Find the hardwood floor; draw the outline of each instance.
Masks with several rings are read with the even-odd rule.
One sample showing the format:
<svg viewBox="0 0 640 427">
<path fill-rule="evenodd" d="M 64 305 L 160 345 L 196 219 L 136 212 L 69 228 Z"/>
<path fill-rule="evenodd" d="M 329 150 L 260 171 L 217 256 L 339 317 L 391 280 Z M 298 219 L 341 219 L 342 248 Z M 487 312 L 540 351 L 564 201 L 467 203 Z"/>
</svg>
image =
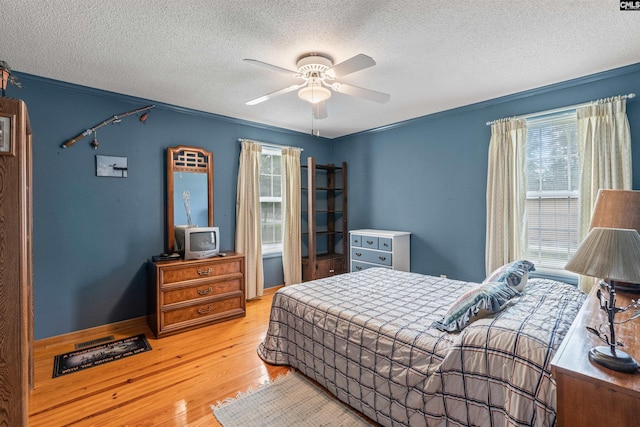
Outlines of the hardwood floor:
<svg viewBox="0 0 640 427">
<path fill-rule="evenodd" d="M 219 426 L 209 406 L 288 371 L 289 367 L 268 365 L 257 356 L 256 349 L 266 333 L 272 297 L 275 290 L 270 288 L 263 297 L 247 302 L 247 316 L 156 340 L 143 318 L 63 336 L 37 341 L 34 348 L 34 389 L 30 395 L 29 426 Z M 74 350 L 74 344 L 114 334 L 115 339 L 141 334 L 145 334 L 153 350 L 123 359 L 56 378 L 52 378 L 54 356 Z"/>
</svg>

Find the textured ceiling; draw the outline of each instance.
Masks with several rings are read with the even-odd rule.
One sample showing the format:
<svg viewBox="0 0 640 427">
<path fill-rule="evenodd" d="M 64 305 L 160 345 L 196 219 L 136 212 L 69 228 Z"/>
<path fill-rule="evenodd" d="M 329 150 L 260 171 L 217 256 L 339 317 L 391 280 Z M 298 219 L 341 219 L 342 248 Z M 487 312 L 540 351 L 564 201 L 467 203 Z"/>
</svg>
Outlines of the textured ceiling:
<svg viewBox="0 0 640 427">
<path fill-rule="evenodd" d="M 242 58 L 251 58 L 294 70 L 298 57 L 309 52 L 325 53 L 337 64 L 361 52 L 374 58 L 377 65 L 342 78 L 347 83 L 392 94 L 385 105 L 335 93 L 327 103 L 329 118 L 313 122 L 321 136 L 332 138 L 607 70 L 640 62 L 640 12 L 619 11 L 619 0 L 532 0 L 520 2 L 498 0 L 404 1 L 345 0 L 267 1 L 231 0 L 103 0 L 90 2 L 83 0 L 3 0 L 0 9 L 0 58 L 18 71 L 161 102 L 308 133 L 312 126 L 311 107 L 292 92 L 252 107 L 244 102 L 298 82 L 294 78 L 244 62 Z"/>
</svg>

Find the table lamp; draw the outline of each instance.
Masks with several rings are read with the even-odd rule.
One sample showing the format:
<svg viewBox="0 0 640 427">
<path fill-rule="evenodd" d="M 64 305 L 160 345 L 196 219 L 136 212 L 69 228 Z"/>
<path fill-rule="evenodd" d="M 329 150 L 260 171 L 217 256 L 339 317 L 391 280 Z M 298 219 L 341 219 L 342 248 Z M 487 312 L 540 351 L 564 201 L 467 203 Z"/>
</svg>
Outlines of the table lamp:
<svg viewBox="0 0 640 427">
<path fill-rule="evenodd" d="M 595 204 L 592 212 L 589 230 L 595 227 L 633 229 L 640 233 L 640 191 L 635 190 L 621 190 L 599 189 Z M 616 287 L 617 291 L 640 292 L 640 284 L 636 283 L 617 282 Z"/>
<path fill-rule="evenodd" d="M 640 306 L 640 301 L 632 300 L 632 304 L 626 307 L 616 307 L 616 281 L 640 283 L 640 235 L 636 229 L 607 228 L 593 227 L 565 267 L 565 269 L 577 273 L 602 279 L 598 285 L 597 296 L 600 302 L 600 308 L 604 310 L 607 316 L 608 332 L 603 324 L 596 328 L 586 328 L 600 338 L 608 346 L 598 346 L 589 351 L 589 360 L 613 370 L 630 373 L 636 372 L 640 366 L 630 355 L 618 348 L 624 345 L 615 339 L 615 315 Z M 639 314 L 635 315 L 625 321 L 631 320 Z"/>
</svg>

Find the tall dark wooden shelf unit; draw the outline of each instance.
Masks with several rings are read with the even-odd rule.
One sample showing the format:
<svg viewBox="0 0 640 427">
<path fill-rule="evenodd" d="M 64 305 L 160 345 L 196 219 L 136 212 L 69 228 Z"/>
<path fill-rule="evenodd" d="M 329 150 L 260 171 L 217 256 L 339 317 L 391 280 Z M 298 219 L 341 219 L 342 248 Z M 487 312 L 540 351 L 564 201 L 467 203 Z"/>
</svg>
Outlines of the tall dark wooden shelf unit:
<svg viewBox="0 0 640 427">
<path fill-rule="evenodd" d="M 302 257 L 302 281 L 308 281 L 347 272 L 348 237 L 347 222 L 347 164 L 343 161 L 340 167 L 332 164 L 322 165 L 316 164 L 315 158 L 308 156 L 307 163 L 301 167 L 307 170 L 307 181 L 303 188 L 303 202 L 306 196 L 307 205 L 306 210 L 303 204 L 302 213 L 307 221 L 307 231 L 302 233 L 302 238 L 307 240 L 308 255 Z"/>
</svg>

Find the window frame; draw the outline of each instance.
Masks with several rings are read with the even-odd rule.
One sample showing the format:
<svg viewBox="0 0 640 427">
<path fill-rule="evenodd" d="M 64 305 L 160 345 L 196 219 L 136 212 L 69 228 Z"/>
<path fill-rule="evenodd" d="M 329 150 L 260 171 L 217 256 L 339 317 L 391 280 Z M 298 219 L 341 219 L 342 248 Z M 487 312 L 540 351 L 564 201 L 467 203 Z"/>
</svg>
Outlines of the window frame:
<svg viewBox="0 0 640 427">
<path fill-rule="evenodd" d="M 574 150 L 571 150 L 573 144 L 568 145 L 565 163 L 567 170 L 567 188 L 562 190 L 544 190 L 540 188 L 536 190 L 529 190 L 529 171 L 526 172 L 527 189 L 526 193 L 527 213 L 529 213 L 530 201 L 538 200 L 547 198 L 557 200 L 566 199 L 569 204 L 573 198 L 577 201 L 578 206 L 572 211 L 571 206 L 567 206 L 568 214 L 564 216 L 567 226 L 566 228 L 557 228 L 557 220 L 551 230 L 558 232 L 567 232 L 566 242 L 567 260 L 559 259 L 558 262 L 565 263 L 569 260 L 577 248 L 579 242 L 572 243 L 571 235 L 579 236 L 579 226 L 578 222 L 579 208 L 579 158 L 577 158 L 577 165 L 572 163 L 572 159 L 578 155 L 577 138 L 577 118 L 575 110 L 532 118 L 527 120 L 527 146 L 530 142 L 530 128 L 553 127 L 554 122 L 558 124 L 567 123 L 571 126 L 575 125 L 575 143 Z M 540 276 L 568 279 L 572 281 L 577 280 L 577 274 L 566 271 L 561 267 L 543 264 L 544 258 L 539 252 L 532 258 L 530 234 L 532 230 L 531 218 L 527 218 L 527 230 L 526 257 L 536 263 L 536 271 Z M 540 236 L 537 240 L 542 241 L 541 235 L 545 229 L 542 215 L 535 226 Z M 572 167 L 578 167 L 576 180 L 572 181 Z M 530 165 L 529 146 L 526 150 L 526 165 Z M 547 156 L 547 159 L 557 158 L 555 154 Z M 556 245 L 555 249 L 563 249 L 563 247 Z M 559 243 L 557 238 L 554 243 Z"/>
<path fill-rule="evenodd" d="M 283 251 L 283 235 L 282 230 L 283 220 L 282 216 L 280 220 L 281 230 L 280 241 L 276 243 L 266 243 L 262 242 L 262 253 L 263 257 L 280 256 Z M 280 196 L 264 196 L 260 195 L 260 218 L 261 234 L 264 224 L 262 210 L 262 203 L 280 203 L 282 207 L 282 190 L 280 190 Z M 262 164 L 262 156 L 278 156 L 281 160 L 282 154 L 282 150 L 277 148 L 262 146 L 261 159 L 261 166 Z M 271 177 L 278 176 L 282 179 L 282 172 L 279 175 L 271 173 L 267 175 Z M 262 166 L 260 169 L 260 179 L 268 174 L 262 174 Z M 271 188 L 273 191 L 274 185 L 272 179 Z M 262 185 L 260 185 L 260 193 L 262 193 Z M 282 209 L 280 209 L 281 217 L 282 215 Z"/>
</svg>

